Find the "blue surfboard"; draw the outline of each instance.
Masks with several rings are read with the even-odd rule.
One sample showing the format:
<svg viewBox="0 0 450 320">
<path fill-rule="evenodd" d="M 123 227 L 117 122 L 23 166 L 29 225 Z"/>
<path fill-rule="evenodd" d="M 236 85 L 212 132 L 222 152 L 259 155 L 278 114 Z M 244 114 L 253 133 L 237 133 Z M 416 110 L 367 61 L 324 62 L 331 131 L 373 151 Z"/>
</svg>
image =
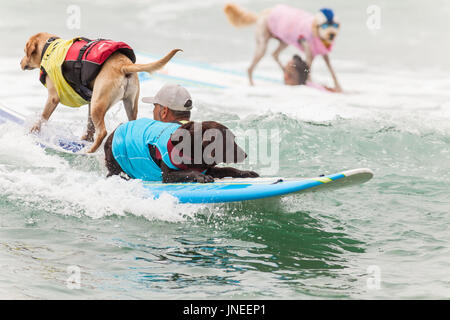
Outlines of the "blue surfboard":
<svg viewBox="0 0 450 320">
<path fill-rule="evenodd" d="M 312 178 L 301 179 L 289 178 L 256 178 L 238 179 L 228 178 L 217 180 L 213 183 L 176 183 L 172 184 L 149 182 L 143 182 L 144 186 L 149 192 L 149 197 L 154 198 L 158 198 L 164 194 L 168 194 L 178 199 L 179 203 L 216 203 L 233 202 L 281 197 L 295 194 L 341 188 L 363 183 L 369 180 L 373 177 L 373 173 L 370 169 L 364 168 L 360 168 Z"/>
</svg>

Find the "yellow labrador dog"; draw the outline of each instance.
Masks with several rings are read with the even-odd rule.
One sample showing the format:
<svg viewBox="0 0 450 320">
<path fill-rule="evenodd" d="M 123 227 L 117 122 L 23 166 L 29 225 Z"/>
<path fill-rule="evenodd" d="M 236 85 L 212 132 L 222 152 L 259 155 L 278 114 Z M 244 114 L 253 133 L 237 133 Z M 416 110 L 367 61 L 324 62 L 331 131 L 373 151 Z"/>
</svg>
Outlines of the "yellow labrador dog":
<svg viewBox="0 0 450 320">
<path fill-rule="evenodd" d="M 44 32 L 33 35 L 27 42 L 25 48 L 25 56 L 20 63 L 22 70 L 41 69 L 40 81 L 47 87 L 48 97 L 41 117 L 31 129 L 32 132 L 39 131 L 42 124 L 48 120 L 59 103 L 73 107 L 89 104 L 88 124 L 86 133 L 81 139 L 94 142 L 87 152 L 91 153 L 96 151 L 107 134 L 104 119 L 106 113 L 111 106 L 122 100 L 129 120 L 137 119 L 139 92 L 139 82 L 137 72 L 145 71 L 150 73 L 162 68 L 180 49 L 174 49 L 161 59 L 155 62 L 146 64 L 135 64 L 135 58 L 133 50 L 123 42 L 115 42 L 103 39 L 91 40 L 84 38 L 76 38 L 69 40 L 64 40 L 54 35 Z"/>
<path fill-rule="evenodd" d="M 289 45 L 293 45 L 305 53 L 307 66 L 310 67 L 315 57 L 319 55 L 323 56 L 325 62 L 332 76 L 335 86 L 335 91 L 342 91 L 330 62 L 329 55 L 331 51 L 340 26 L 336 19 L 332 10 L 327 8 L 322 8 L 315 14 L 285 5 L 276 5 L 275 7 L 267 9 L 258 14 L 246 10 L 234 4 L 230 3 L 224 7 L 224 11 L 229 21 L 233 26 L 240 27 L 256 24 L 256 51 L 252 62 L 248 70 L 248 75 L 251 86 L 253 83 L 253 70 L 266 53 L 268 41 L 272 38 L 279 40 L 279 47 L 271 54 L 283 71 L 284 67 L 279 58 L 279 54 Z"/>
</svg>

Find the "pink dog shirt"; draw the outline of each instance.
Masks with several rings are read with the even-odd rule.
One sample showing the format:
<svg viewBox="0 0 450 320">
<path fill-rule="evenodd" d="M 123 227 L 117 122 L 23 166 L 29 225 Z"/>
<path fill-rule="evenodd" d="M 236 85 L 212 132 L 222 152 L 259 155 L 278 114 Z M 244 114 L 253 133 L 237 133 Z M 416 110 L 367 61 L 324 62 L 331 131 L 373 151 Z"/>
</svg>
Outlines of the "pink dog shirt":
<svg viewBox="0 0 450 320">
<path fill-rule="evenodd" d="M 324 55 L 330 52 L 332 48 L 332 45 L 328 48 L 324 45 L 320 38 L 313 35 L 312 27 L 314 19 L 314 15 L 305 11 L 301 10 L 285 5 L 276 5 L 271 11 L 268 17 L 268 25 L 269 29 L 274 36 L 286 43 L 294 46 L 304 51 L 298 42 L 299 39 L 304 38 L 308 43 L 311 49 L 313 58 L 317 55 Z"/>
</svg>

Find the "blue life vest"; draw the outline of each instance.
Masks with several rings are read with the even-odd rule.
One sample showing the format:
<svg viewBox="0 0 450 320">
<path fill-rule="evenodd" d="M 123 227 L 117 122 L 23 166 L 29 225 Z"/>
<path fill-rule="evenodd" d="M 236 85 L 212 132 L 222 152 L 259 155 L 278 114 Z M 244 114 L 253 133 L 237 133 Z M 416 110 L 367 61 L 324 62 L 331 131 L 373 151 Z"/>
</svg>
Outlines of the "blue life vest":
<svg viewBox="0 0 450 320">
<path fill-rule="evenodd" d="M 115 159 L 125 173 L 132 178 L 139 179 L 146 181 L 162 181 L 162 173 L 160 168 L 154 161 L 150 155 L 149 145 L 155 146 L 159 150 L 162 160 L 170 169 L 180 170 L 171 163 L 167 147 L 168 142 L 171 136 L 181 125 L 177 123 L 167 123 L 154 120 L 147 118 L 142 118 L 137 120 L 131 121 L 120 125 L 115 131 L 112 144 L 112 152 Z"/>
</svg>

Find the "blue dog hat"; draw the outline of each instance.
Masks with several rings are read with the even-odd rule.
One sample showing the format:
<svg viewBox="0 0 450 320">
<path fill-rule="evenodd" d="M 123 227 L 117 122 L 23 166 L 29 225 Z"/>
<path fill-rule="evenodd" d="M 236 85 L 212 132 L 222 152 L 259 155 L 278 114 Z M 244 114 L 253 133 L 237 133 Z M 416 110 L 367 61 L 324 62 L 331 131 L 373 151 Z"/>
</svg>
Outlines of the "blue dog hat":
<svg viewBox="0 0 450 320">
<path fill-rule="evenodd" d="M 315 18 L 316 22 L 319 26 L 324 25 L 324 27 L 333 26 L 336 28 L 340 27 L 339 26 L 339 22 L 336 20 L 338 20 L 335 16 L 333 10 L 332 10 L 328 8 L 323 8 L 319 10 L 315 16 Z"/>
<path fill-rule="evenodd" d="M 325 16 L 326 20 L 326 22 L 331 23 L 334 21 L 334 14 L 333 10 L 332 10 L 328 8 L 323 8 L 319 10 Z"/>
</svg>

